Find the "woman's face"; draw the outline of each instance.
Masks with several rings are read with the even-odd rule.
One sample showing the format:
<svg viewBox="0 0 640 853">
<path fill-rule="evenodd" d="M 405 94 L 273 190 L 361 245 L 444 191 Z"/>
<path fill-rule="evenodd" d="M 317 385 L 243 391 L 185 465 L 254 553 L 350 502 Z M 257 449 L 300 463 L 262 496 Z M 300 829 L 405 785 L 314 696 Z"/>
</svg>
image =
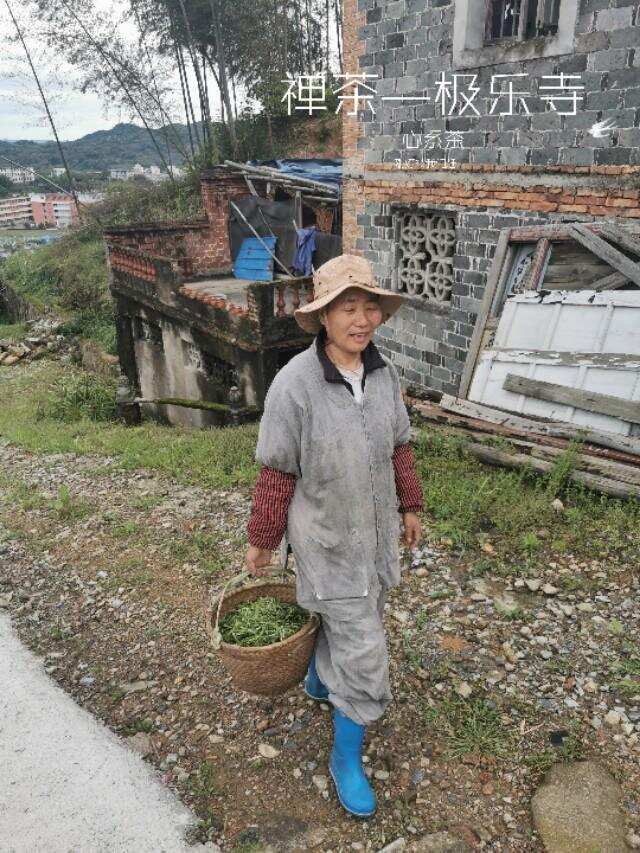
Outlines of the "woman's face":
<svg viewBox="0 0 640 853">
<path fill-rule="evenodd" d="M 355 287 L 347 290 L 331 302 L 321 314 L 320 319 L 326 329 L 329 340 L 337 347 L 347 352 L 354 353 L 363 351 L 371 340 L 376 329 L 382 322 L 382 313 L 377 296 Z"/>
</svg>

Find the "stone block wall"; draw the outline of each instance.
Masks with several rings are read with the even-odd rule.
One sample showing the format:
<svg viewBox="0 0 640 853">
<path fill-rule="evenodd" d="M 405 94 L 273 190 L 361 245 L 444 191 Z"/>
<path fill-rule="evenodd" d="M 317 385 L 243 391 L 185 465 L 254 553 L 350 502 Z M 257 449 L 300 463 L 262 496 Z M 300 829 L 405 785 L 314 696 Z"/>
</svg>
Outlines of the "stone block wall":
<svg viewBox="0 0 640 853">
<path fill-rule="evenodd" d="M 442 308 L 426 304 L 419 298 L 410 299 L 377 333 L 376 344 L 382 352 L 393 360 L 405 384 L 420 389 L 427 388 L 456 395 L 467 351 L 495 249 L 499 232 L 501 228 L 538 224 L 542 221 L 540 214 L 521 212 L 509 213 L 492 209 L 481 212 L 459 211 L 449 205 L 439 209 L 455 213 L 457 239 L 454 257 L 454 282 L 450 306 Z M 388 243 L 391 238 L 386 223 L 380 224 L 379 203 L 369 202 L 359 220 L 367 231 L 377 233 L 381 242 Z M 363 253 L 371 260 L 378 280 L 386 285 L 391 281 L 393 258 L 387 253 L 368 250 Z"/>
<path fill-rule="evenodd" d="M 454 16 L 465 14 L 472 0 L 345 0 L 345 67 L 350 71 L 377 75 L 375 115 L 365 109 L 357 119 L 345 119 L 344 251 L 360 253 L 371 261 L 380 284 L 393 289 L 399 268 L 397 212 L 408 211 L 451 216 L 455 223 L 450 299 L 436 303 L 421 296 L 410 296 L 401 310 L 377 333 L 377 345 L 396 363 L 405 385 L 457 394 L 466 355 L 501 229 L 532 224 L 573 221 L 636 222 L 640 214 L 640 9 L 624 0 L 574 0 L 576 12 L 568 50 L 560 56 L 542 56 L 543 45 L 505 48 L 504 61 L 460 67 L 454 48 Z M 382 96 L 435 96 L 435 82 L 443 72 L 450 80 L 454 73 L 478 75 L 480 117 L 441 114 L 438 103 L 382 102 Z M 513 115 L 488 115 L 490 83 L 492 75 L 525 73 L 530 115 L 521 109 Z M 585 88 L 575 116 L 560 116 L 540 99 L 541 76 L 578 73 Z M 405 148 L 406 135 L 457 132 L 462 145 L 453 152 L 440 147 L 428 150 L 433 161 L 455 156 L 455 168 L 439 169 L 432 164 L 415 163 L 399 168 L 395 160 L 417 156 Z M 588 132 L 595 123 L 608 121 L 615 129 L 599 137 Z M 517 51 L 531 58 L 512 59 Z M 561 0 L 561 10 L 573 0 Z"/>
<path fill-rule="evenodd" d="M 580 0 L 574 28 L 574 50 L 564 55 L 504 62 L 473 68 L 455 68 L 453 49 L 454 14 L 462 14 L 464 4 L 433 0 L 359 0 L 356 12 L 366 20 L 359 32 L 358 55 L 348 57 L 347 68 L 378 75 L 375 117 L 366 111 L 361 117 L 364 163 L 391 162 L 401 155 L 403 134 L 425 134 L 431 131 L 459 131 L 462 135 L 462 147 L 454 153 L 457 162 L 521 165 L 640 165 L 640 22 L 638 5 L 621 0 Z M 474 103 L 482 114 L 477 118 L 468 110 L 462 115 L 441 116 L 440 105 L 434 99 L 436 81 L 443 72 L 449 79 L 454 74 L 476 74 L 480 92 Z M 542 100 L 541 77 L 561 74 L 581 75 L 584 99 L 575 116 L 562 116 Z M 493 115 L 488 115 L 491 103 L 490 82 L 494 74 L 526 74 L 515 87 L 531 94 L 524 99 L 531 114 L 500 115 L 507 102 L 500 101 Z M 611 134 L 597 139 L 588 132 L 594 123 L 608 120 L 617 126 Z M 381 100 L 381 96 L 418 95 L 431 96 L 431 101 L 420 104 Z M 433 157 L 444 157 L 444 150 L 434 148 Z"/>
</svg>

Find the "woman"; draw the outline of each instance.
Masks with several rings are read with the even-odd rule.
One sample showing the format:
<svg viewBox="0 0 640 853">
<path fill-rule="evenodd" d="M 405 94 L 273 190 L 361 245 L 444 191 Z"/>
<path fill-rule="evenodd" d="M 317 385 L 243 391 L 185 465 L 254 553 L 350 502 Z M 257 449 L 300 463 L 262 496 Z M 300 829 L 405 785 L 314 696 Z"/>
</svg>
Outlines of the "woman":
<svg viewBox="0 0 640 853">
<path fill-rule="evenodd" d="M 404 542 L 413 548 L 422 535 L 417 513 L 422 507 L 422 496 L 409 443 L 409 421 L 395 367 L 377 351 L 372 339 L 375 330 L 400 307 L 403 297 L 376 287 L 369 262 L 359 256 L 343 255 L 327 262 L 314 273 L 314 301 L 294 311 L 300 327 L 317 335 L 311 346 L 288 362 L 277 374 L 267 394 L 255 456 L 263 465 L 257 482 L 248 532 L 247 569 L 253 574 L 263 574 L 285 532 L 295 558 L 297 600 L 301 606 L 322 616 L 322 624 L 305 683 L 305 691 L 314 699 L 327 699 L 333 705 L 334 739 L 329 766 L 341 803 L 352 815 L 373 815 L 377 800 L 361 765 L 365 726 L 382 716 L 391 699 L 383 615 L 386 591 L 400 582 L 398 550 L 399 502 L 404 526 Z"/>
</svg>

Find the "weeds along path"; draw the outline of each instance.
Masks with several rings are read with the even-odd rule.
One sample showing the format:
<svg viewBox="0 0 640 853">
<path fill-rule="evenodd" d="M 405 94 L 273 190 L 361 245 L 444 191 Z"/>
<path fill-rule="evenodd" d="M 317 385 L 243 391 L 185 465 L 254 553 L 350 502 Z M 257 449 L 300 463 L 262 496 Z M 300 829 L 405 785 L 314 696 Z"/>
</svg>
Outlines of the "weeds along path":
<svg viewBox="0 0 640 853">
<path fill-rule="evenodd" d="M 328 709 L 307 699 L 299 687 L 274 700 L 261 700 L 236 692 L 207 643 L 202 616 L 210 589 L 235 574 L 243 561 L 252 472 L 249 437 L 240 431 L 232 469 L 213 458 L 209 483 L 228 477 L 243 485 L 187 485 L 192 459 L 202 470 L 220 435 L 193 435 L 154 428 L 128 434 L 113 424 L 57 424 L 47 421 L 27 427 L 31 401 L 13 392 L 6 394 L 14 420 L 4 410 L 1 433 L 13 439 L 0 444 L 0 606 L 9 611 L 22 640 L 45 660 L 46 669 L 70 694 L 148 758 L 202 820 L 197 837 L 214 839 L 225 851 L 272 850 L 377 850 L 398 837 L 412 839 L 444 829 L 474 850 L 542 851 L 531 820 L 530 799 L 545 770 L 555 761 L 595 755 L 623 784 L 625 817 L 630 830 L 640 826 L 636 797 L 640 786 L 640 612 L 636 534 L 625 527 L 625 512 L 609 510 L 609 523 L 619 539 L 618 558 L 591 559 L 551 547 L 538 527 L 536 535 L 545 548 L 535 551 L 530 537 L 518 552 L 519 528 L 500 553 L 440 536 L 408 559 L 402 585 L 392 592 L 386 614 L 395 700 L 385 718 L 368 732 L 366 752 L 381 806 L 375 818 L 363 824 L 347 819 L 335 799 L 325 766 L 331 739 Z M 464 478 L 482 476 L 485 490 L 497 489 L 501 478 L 455 455 L 418 452 L 429 500 L 452 500 L 464 492 Z M 169 434 L 180 449 L 168 466 L 135 466 L 148 442 L 148 459 L 163 463 Z M 520 501 L 543 506 L 545 497 L 522 482 Z M 448 471 L 455 472 L 456 494 L 445 491 Z M 568 521 L 558 520 L 555 536 L 569 536 Z M 83 442 L 102 451 L 82 453 Z M 441 524 L 429 514 L 428 526 Z"/>
</svg>

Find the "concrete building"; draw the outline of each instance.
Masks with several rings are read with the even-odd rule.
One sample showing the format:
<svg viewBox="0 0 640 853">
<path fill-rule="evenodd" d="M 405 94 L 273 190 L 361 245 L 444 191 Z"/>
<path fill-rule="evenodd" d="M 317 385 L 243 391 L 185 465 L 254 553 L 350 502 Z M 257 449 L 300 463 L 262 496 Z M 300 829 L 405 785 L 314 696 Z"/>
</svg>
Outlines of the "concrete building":
<svg viewBox="0 0 640 853">
<path fill-rule="evenodd" d="M 110 270 L 110 286 L 115 302 L 120 365 L 145 414 L 175 424 L 210 426 L 228 422 L 230 402 L 236 401 L 246 417 L 255 417 L 263 405 L 265 394 L 277 370 L 312 340 L 299 328 L 292 315 L 296 307 L 311 298 L 311 278 L 284 276 L 276 271 L 272 280 L 257 280 L 259 275 L 240 277 L 233 272 L 239 246 L 250 234 L 236 214 L 241 207 L 264 237 L 276 233 L 278 258 L 290 261 L 295 250 L 295 200 L 278 201 L 250 193 L 245 177 L 220 165 L 202 173 L 201 186 L 206 219 L 109 228 L 104 232 Z M 332 233 L 336 201 L 327 207 L 327 198 L 318 200 L 315 189 L 307 203 L 304 194 L 304 225 L 318 223 L 317 248 L 325 237 L 325 259 L 340 252 L 340 237 Z M 252 188 L 263 191 L 268 183 L 275 195 L 277 179 L 271 175 L 262 180 L 252 174 Z M 206 406 L 189 406 L 202 401 Z"/>
<path fill-rule="evenodd" d="M 35 180 L 36 176 L 35 172 L 33 168 L 4 167 L 0 169 L 0 175 L 7 178 L 16 184 L 26 184 L 31 183 Z"/>
<path fill-rule="evenodd" d="M 15 196 L 1 199 L 0 200 L 0 226 L 21 226 L 30 225 L 34 223 L 33 211 L 31 201 L 28 196 Z"/>
<path fill-rule="evenodd" d="M 129 180 L 134 177 L 143 177 L 153 182 L 161 182 L 168 179 L 168 174 L 164 172 L 156 165 L 145 167 L 140 164 L 136 164 L 132 167 L 117 167 L 110 169 L 110 178 L 113 180 Z M 177 174 L 174 168 L 174 176 Z"/>
<path fill-rule="evenodd" d="M 367 97 L 356 117 L 344 104 L 344 155 L 343 234 L 345 251 L 358 251 L 370 260 L 382 285 L 408 295 L 408 304 L 378 333 L 377 344 L 397 364 L 406 385 L 463 395 L 470 379 L 466 363 L 479 314 L 497 319 L 506 295 L 538 287 L 542 269 L 551 269 L 567 290 L 583 287 L 584 267 L 602 266 L 602 281 L 618 272 L 637 254 L 638 244 L 624 236 L 640 217 L 640 72 L 637 60 L 640 37 L 636 6 L 626 0 L 562 0 L 558 2 L 495 0 L 344 0 L 345 69 L 351 73 L 369 75 L 360 87 Z M 507 282 L 491 307 L 482 304 L 501 275 Z M 613 254 L 612 233 L 628 243 Z M 594 261 L 586 246 L 596 245 L 602 256 Z"/>
<path fill-rule="evenodd" d="M 131 176 L 131 170 L 126 167 L 115 167 L 110 169 L 109 174 L 111 180 L 128 180 Z"/>
<path fill-rule="evenodd" d="M 65 194 L 51 193 L 31 194 L 31 200 L 33 215 L 33 219 L 37 225 L 45 225 L 63 228 L 78 224 L 78 213 L 76 204 L 73 198 Z"/>
</svg>

